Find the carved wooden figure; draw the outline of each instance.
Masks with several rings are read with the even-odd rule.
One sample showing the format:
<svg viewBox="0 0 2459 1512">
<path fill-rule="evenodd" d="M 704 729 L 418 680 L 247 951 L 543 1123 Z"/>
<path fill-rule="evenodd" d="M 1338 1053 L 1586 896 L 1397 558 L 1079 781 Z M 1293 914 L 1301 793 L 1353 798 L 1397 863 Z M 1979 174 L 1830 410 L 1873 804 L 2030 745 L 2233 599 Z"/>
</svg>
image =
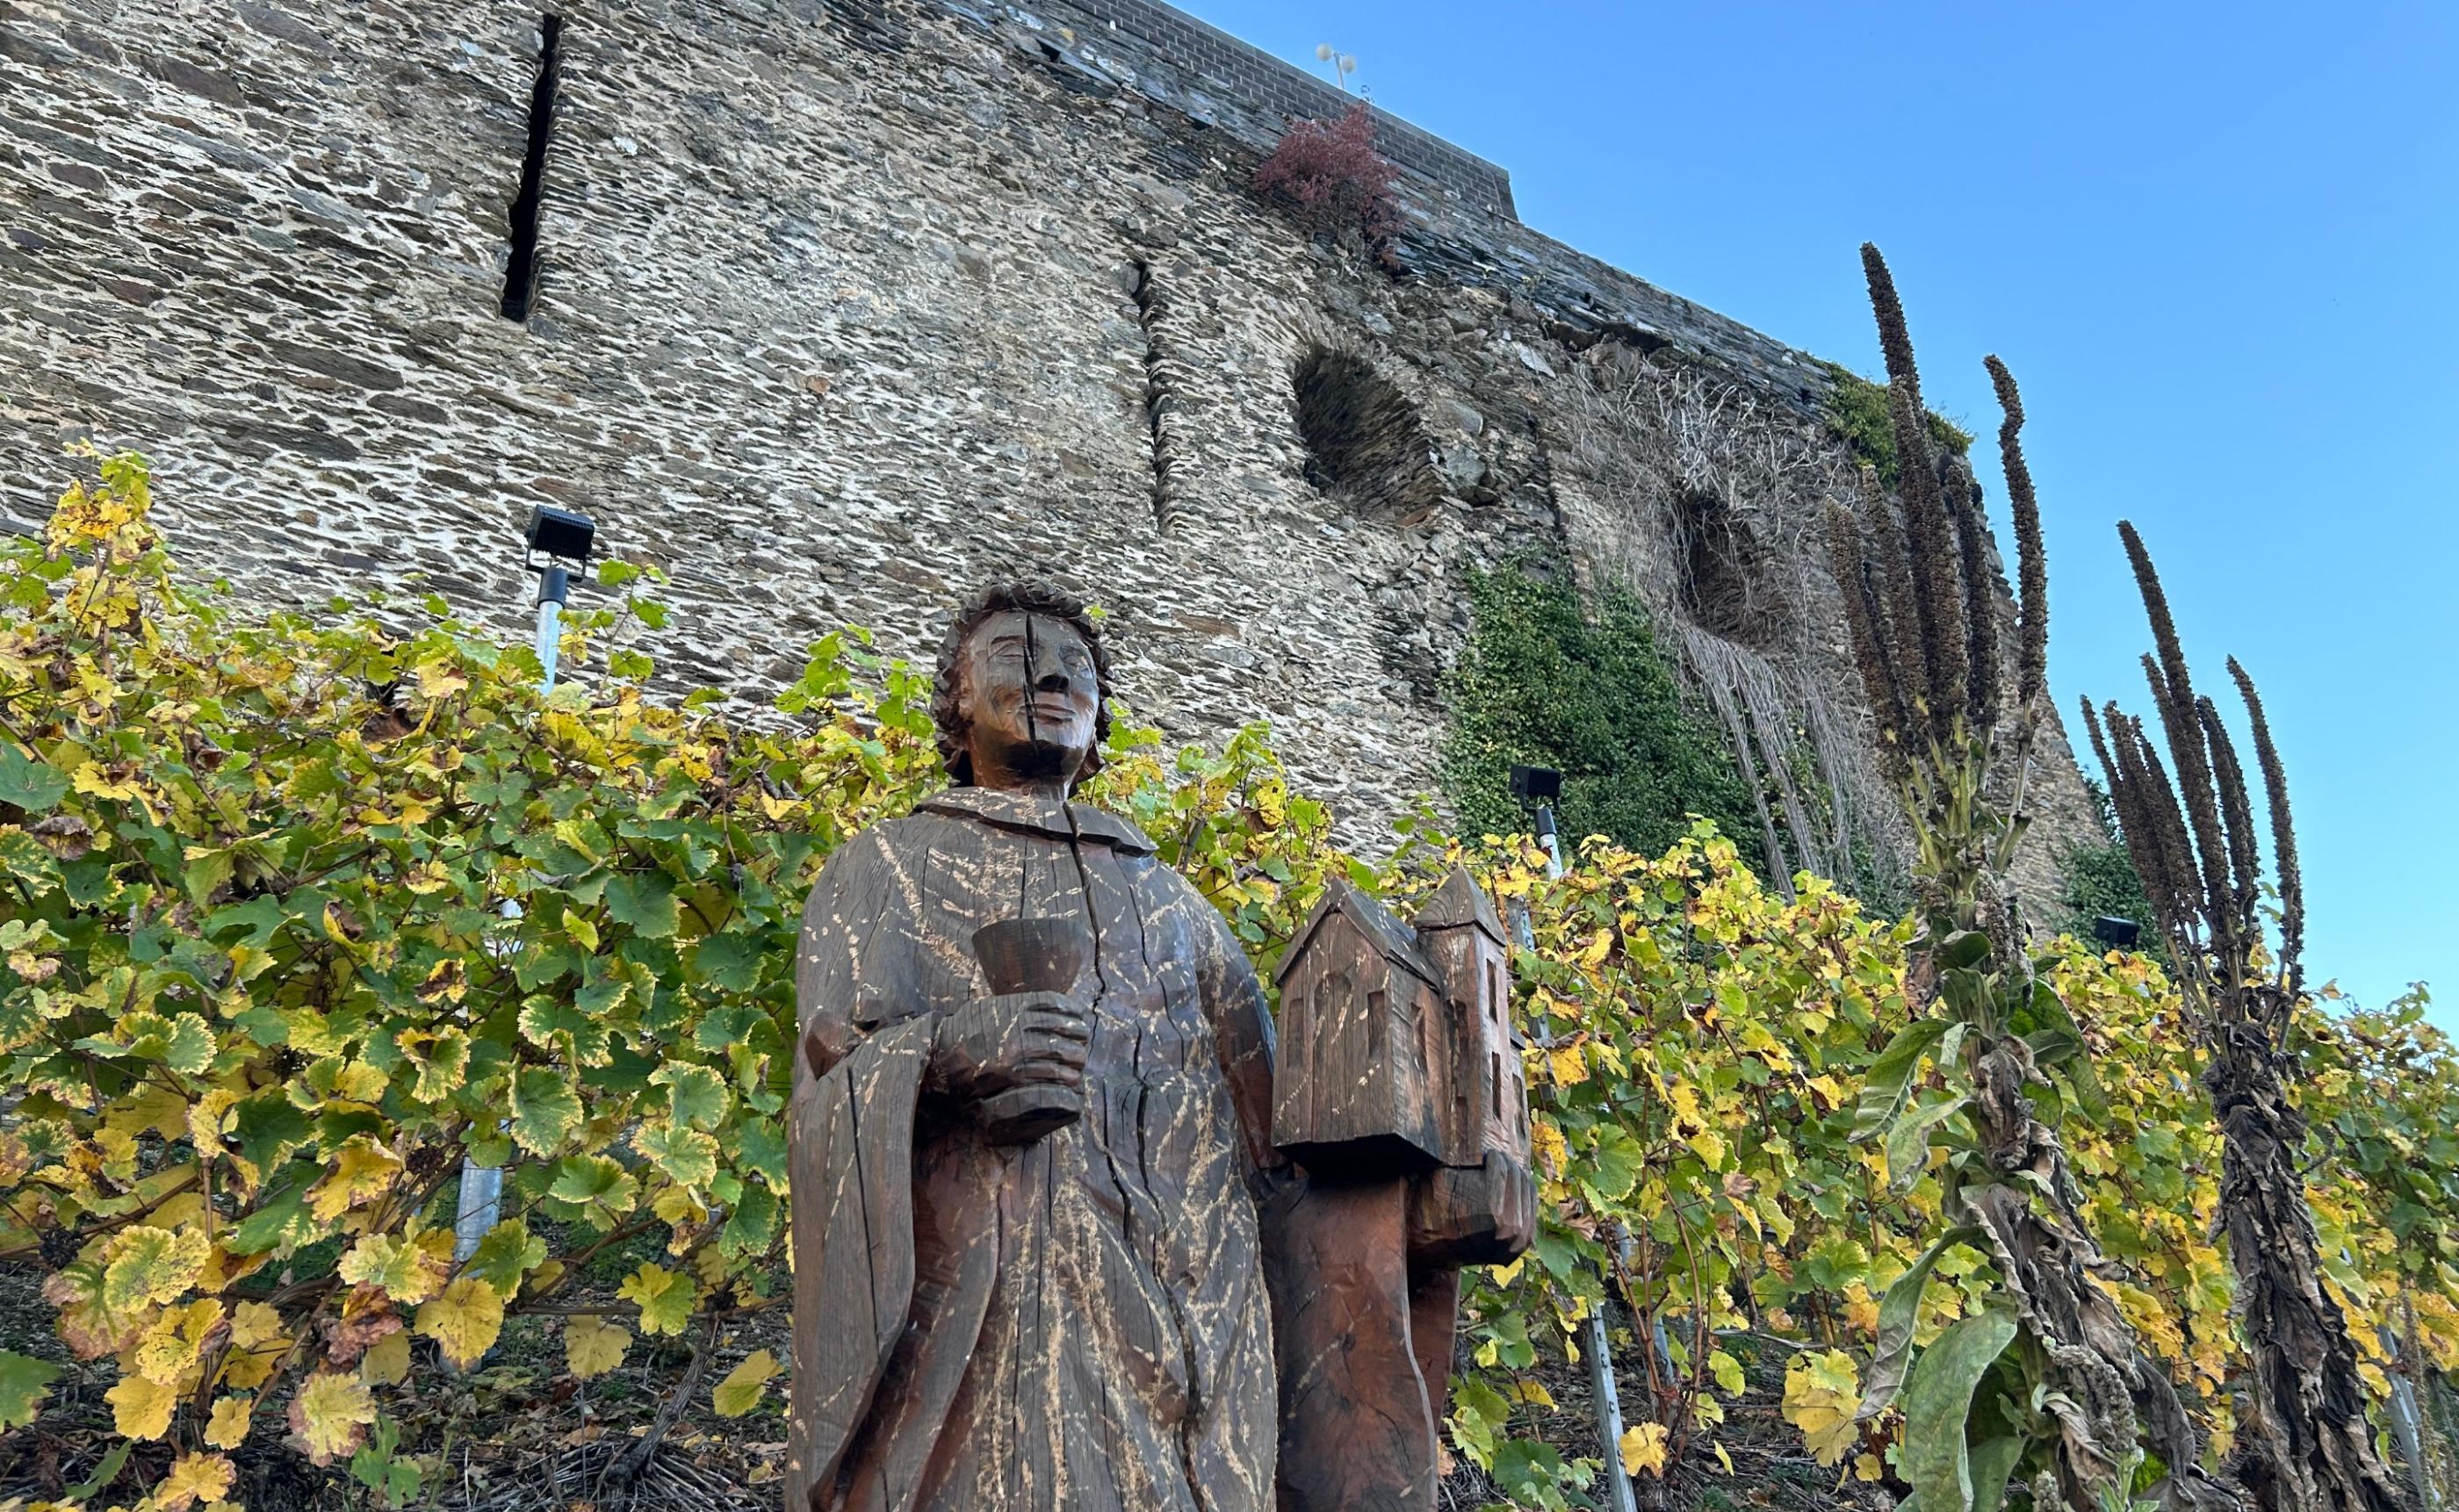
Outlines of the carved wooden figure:
<svg viewBox="0 0 2459 1512">
<path fill-rule="evenodd" d="M 1332 901 L 1312 930 L 1352 973 L 1313 978 L 1309 1060 L 1274 1100 L 1274 1031 L 1261 989 L 1223 919 L 1130 824 L 1068 798 L 1097 762 L 1109 673 L 1098 631 L 1078 601 L 1042 585 L 978 594 L 961 609 L 942 649 L 935 713 L 955 788 L 846 843 L 825 867 L 807 909 L 797 974 L 802 1037 L 791 1113 L 795 1334 L 788 1512 L 1429 1512 L 1460 1264 L 1507 1258 L 1526 1243 L 1526 1135 L 1518 1087 L 1514 1054 L 1496 1059 L 1501 936 L 1474 886 L 1459 877 L 1413 934 L 1361 893 Z M 1350 1055 L 1378 1057 L 1387 1078 L 1369 1098 L 1337 1093 L 1320 1079 Z M 1291 1144 L 1323 1167 L 1311 1173 L 1274 1144 L 1284 1114 Z"/>
</svg>

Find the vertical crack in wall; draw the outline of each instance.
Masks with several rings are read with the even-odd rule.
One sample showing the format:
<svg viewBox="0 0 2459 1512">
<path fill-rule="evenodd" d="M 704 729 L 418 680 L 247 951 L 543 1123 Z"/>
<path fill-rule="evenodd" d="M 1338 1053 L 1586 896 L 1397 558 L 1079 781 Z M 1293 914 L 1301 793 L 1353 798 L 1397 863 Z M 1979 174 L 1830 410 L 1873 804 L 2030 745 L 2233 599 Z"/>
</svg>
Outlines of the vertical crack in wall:
<svg viewBox="0 0 2459 1512">
<path fill-rule="evenodd" d="M 1149 263 L 1140 259 L 1135 262 L 1136 279 L 1132 293 L 1144 337 L 1145 408 L 1150 438 L 1152 468 L 1152 507 L 1156 528 L 1166 535 L 1173 531 L 1181 512 L 1175 481 L 1178 451 L 1170 419 L 1177 388 L 1172 365 L 1158 323 L 1166 309 Z"/>
<path fill-rule="evenodd" d="M 544 175 L 559 85 L 561 16 L 551 13 L 541 16 L 538 69 L 532 91 L 527 126 L 527 138 L 519 187 L 509 215 L 510 244 L 500 314 L 513 321 L 526 321 L 536 308 Z"/>
</svg>

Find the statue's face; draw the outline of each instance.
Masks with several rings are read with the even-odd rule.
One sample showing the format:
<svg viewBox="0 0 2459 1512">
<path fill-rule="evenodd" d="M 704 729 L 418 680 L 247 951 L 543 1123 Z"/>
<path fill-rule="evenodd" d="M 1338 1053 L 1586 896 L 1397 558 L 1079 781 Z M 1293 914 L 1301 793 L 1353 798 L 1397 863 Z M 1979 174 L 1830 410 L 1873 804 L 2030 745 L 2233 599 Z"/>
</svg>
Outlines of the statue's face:
<svg viewBox="0 0 2459 1512">
<path fill-rule="evenodd" d="M 1095 739 L 1099 693 L 1095 658 L 1082 637 L 1066 620 L 1019 611 L 1003 611 L 983 621 L 969 637 L 961 663 L 965 688 L 959 704 L 969 724 L 969 747 L 975 782 L 981 787 L 1010 788 L 1057 784 L 1062 793 L 1082 767 Z"/>
</svg>

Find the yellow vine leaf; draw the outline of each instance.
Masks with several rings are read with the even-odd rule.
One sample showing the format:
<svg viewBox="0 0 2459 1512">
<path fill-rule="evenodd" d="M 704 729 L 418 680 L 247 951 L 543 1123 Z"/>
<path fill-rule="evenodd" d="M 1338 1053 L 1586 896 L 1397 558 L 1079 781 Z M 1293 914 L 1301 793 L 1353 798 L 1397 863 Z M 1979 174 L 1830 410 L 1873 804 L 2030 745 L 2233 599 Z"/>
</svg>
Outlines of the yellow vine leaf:
<svg viewBox="0 0 2459 1512">
<path fill-rule="evenodd" d="M 475 1363 L 494 1345 L 501 1330 L 504 1313 L 504 1299 L 487 1282 L 468 1277 L 453 1281 L 440 1295 L 421 1306 L 414 1325 L 419 1334 L 435 1340 L 448 1360 L 464 1369 Z"/>
<path fill-rule="evenodd" d="M 451 1270 L 452 1236 L 450 1229 L 436 1229 L 397 1236 L 371 1234 L 361 1239 L 343 1257 L 337 1269 L 343 1279 L 356 1285 L 376 1287 L 399 1306 L 410 1307 L 428 1301 L 442 1290 Z"/>
<path fill-rule="evenodd" d="M 365 1439 L 367 1427 L 376 1419 L 376 1408 L 369 1388 L 353 1377 L 330 1371 L 318 1371 L 301 1383 L 288 1413 L 294 1438 L 313 1463 L 321 1467 L 355 1451 Z"/>
<path fill-rule="evenodd" d="M 410 1335 L 396 1329 L 369 1347 L 361 1357 L 359 1368 L 360 1379 L 370 1385 L 396 1385 L 408 1378 L 411 1364 Z"/>
<path fill-rule="evenodd" d="M 744 1417 L 757 1406 L 766 1393 L 767 1383 L 780 1373 L 781 1367 L 769 1351 L 764 1349 L 756 1352 L 738 1364 L 714 1390 L 713 1408 L 723 1418 Z"/>
<path fill-rule="evenodd" d="M 103 1283 L 98 1299 L 104 1310 L 119 1315 L 172 1301 L 194 1286 L 208 1258 L 210 1244 L 199 1228 L 177 1232 L 137 1225 L 112 1236 L 104 1250 Z"/>
<path fill-rule="evenodd" d="M 1531 1118 L 1531 1144 L 1539 1169 L 1547 1174 L 1560 1174 L 1567 1158 L 1567 1142 L 1558 1127 L 1549 1121 L 1542 1118 Z"/>
<path fill-rule="evenodd" d="M 316 1219 L 330 1224 L 353 1209 L 364 1208 L 390 1191 L 405 1170 L 401 1160 L 365 1135 L 357 1135 L 341 1146 L 333 1170 L 310 1191 L 309 1203 Z"/>
<path fill-rule="evenodd" d="M 708 1208 L 688 1187 L 670 1186 L 661 1189 L 652 1202 L 652 1210 L 664 1222 L 679 1228 L 704 1223 L 708 1217 Z"/>
<path fill-rule="evenodd" d="M 1708 1121 L 1701 1105 L 1697 1088 L 1686 1082 L 1675 1082 L 1666 1088 L 1666 1097 L 1674 1113 L 1678 1128 L 1687 1133 L 1706 1128 Z"/>
<path fill-rule="evenodd" d="M 618 1287 L 618 1297 L 636 1303 L 640 1309 L 641 1332 L 650 1335 L 682 1334 L 698 1300 L 698 1291 L 687 1278 L 652 1263 L 643 1265 Z"/>
<path fill-rule="evenodd" d="M 1712 1351 L 1709 1360 L 1710 1368 L 1719 1389 L 1733 1396 L 1742 1396 L 1748 1387 L 1747 1376 L 1739 1360 L 1733 1354 L 1721 1349 Z"/>
<path fill-rule="evenodd" d="M 1545 1386 L 1534 1378 L 1521 1377 L 1514 1380 L 1508 1395 L 1510 1398 L 1547 1409 L 1553 1409 L 1558 1405 Z"/>
<path fill-rule="evenodd" d="M 228 1495 L 236 1479 L 236 1467 L 221 1455 L 187 1454 L 175 1460 L 166 1478 L 156 1486 L 152 1496 L 160 1512 L 182 1512 L 193 1504 L 219 1502 Z"/>
<path fill-rule="evenodd" d="M 1839 1350 L 1797 1354 L 1788 1366 L 1781 1414 L 1802 1433 L 1806 1443 L 1821 1465 L 1834 1465 L 1860 1441 L 1859 1426 L 1854 1420 L 1860 1402 L 1858 1375 L 1852 1358 Z"/>
<path fill-rule="evenodd" d="M 253 1399 L 245 1395 L 223 1396 L 214 1403 L 203 1437 L 206 1444 L 224 1449 L 236 1449 L 246 1439 L 251 1421 Z"/>
<path fill-rule="evenodd" d="M 105 1394 L 105 1399 L 113 1405 L 115 1431 L 126 1438 L 142 1440 L 159 1439 L 168 1430 L 179 1395 L 173 1386 L 132 1376 L 124 1377 Z"/>
<path fill-rule="evenodd" d="M 176 1139 L 187 1130 L 191 1105 L 184 1095 L 165 1087 L 142 1083 L 126 1100 L 113 1106 L 105 1115 L 102 1127 L 116 1132 L 136 1133 L 151 1130 L 161 1134 L 166 1139 Z M 222 1099 L 225 1103 L 236 1099 L 226 1091 L 206 1094 Z"/>
<path fill-rule="evenodd" d="M 267 1379 L 291 1342 L 278 1312 L 267 1304 L 242 1301 L 234 1312 L 229 1351 L 224 1357 L 218 1382 L 237 1390 L 251 1390 Z"/>
<path fill-rule="evenodd" d="M 619 1367 L 634 1337 L 630 1330 L 617 1322 L 593 1315 L 575 1314 L 565 1321 L 565 1342 L 568 1369 L 576 1378 L 585 1380 L 606 1375 Z"/>
<path fill-rule="evenodd" d="M 1635 1476 L 1644 1472 L 1660 1476 L 1667 1465 L 1669 1431 L 1664 1424 L 1650 1421 L 1632 1425 L 1621 1436 L 1618 1447 L 1625 1473 Z"/>
<path fill-rule="evenodd" d="M 199 1365 L 206 1337 L 222 1320 L 221 1303 L 210 1298 L 200 1298 L 182 1307 L 168 1310 L 147 1329 L 136 1351 L 136 1373 L 149 1379 L 177 1389 Z"/>
</svg>

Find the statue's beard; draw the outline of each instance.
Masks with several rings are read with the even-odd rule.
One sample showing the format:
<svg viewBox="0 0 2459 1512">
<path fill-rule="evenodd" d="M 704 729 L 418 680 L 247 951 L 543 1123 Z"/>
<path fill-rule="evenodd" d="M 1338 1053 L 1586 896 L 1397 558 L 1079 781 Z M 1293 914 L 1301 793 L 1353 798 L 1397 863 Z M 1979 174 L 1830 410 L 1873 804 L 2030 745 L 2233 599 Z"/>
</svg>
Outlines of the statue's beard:
<svg viewBox="0 0 2459 1512">
<path fill-rule="evenodd" d="M 997 766 L 1010 779 L 1028 784 L 1061 782 L 1071 784 L 1082 776 L 1086 753 L 1082 748 L 1063 742 L 1028 738 L 1009 744 L 1004 743 L 997 749 Z M 984 773 L 977 769 L 974 780 L 980 782 Z"/>
<path fill-rule="evenodd" d="M 1083 752 L 1068 745 L 1034 739 L 1010 753 L 1010 766 L 1019 776 L 1035 781 L 1073 778 L 1082 762 Z"/>
</svg>

